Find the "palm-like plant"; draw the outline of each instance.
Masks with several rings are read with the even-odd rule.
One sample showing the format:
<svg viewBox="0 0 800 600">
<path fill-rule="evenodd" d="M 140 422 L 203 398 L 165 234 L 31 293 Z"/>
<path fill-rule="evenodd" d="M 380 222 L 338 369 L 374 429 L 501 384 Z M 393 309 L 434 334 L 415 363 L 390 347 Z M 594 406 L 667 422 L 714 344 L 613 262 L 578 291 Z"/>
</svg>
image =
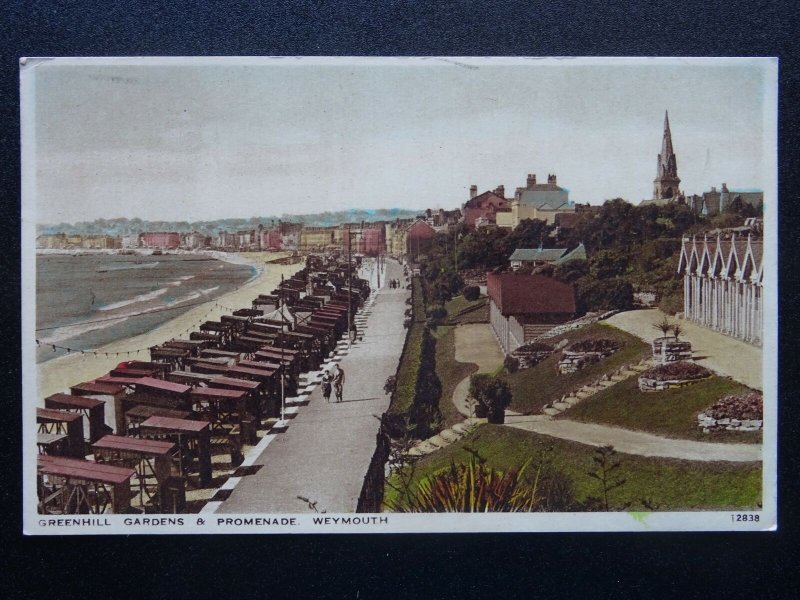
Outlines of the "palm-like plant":
<svg viewBox="0 0 800 600">
<path fill-rule="evenodd" d="M 482 462 L 478 462 L 473 455 L 468 465 L 451 463 L 449 470 L 424 478 L 419 484 L 416 493 L 411 497 L 407 497 L 402 505 L 390 506 L 390 509 L 398 512 L 526 512 L 538 510 L 541 506 L 543 498 L 537 491 L 542 471 L 542 464 L 538 467 L 532 483 L 527 483 L 523 475 L 530 461 L 526 462 L 519 470 L 511 470 L 505 473 L 491 469 Z"/>
</svg>

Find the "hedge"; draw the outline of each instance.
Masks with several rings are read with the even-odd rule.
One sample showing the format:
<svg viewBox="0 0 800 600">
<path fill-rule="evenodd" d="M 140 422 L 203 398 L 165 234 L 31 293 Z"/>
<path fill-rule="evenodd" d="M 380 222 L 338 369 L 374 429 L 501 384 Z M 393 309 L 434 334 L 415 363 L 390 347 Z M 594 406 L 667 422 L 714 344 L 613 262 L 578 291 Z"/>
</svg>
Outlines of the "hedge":
<svg viewBox="0 0 800 600">
<path fill-rule="evenodd" d="M 422 296 L 422 286 L 417 276 L 412 281 L 412 322 L 408 332 L 398 366 L 396 386 L 391 398 L 390 405 L 384 419 L 384 423 L 390 435 L 396 438 L 401 437 L 406 433 L 405 422 L 407 418 L 412 428 L 412 435 L 420 438 L 427 437 L 431 432 L 431 422 L 436 417 L 438 410 L 438 401 L 441 394 L 441 384 L 435 371 L 435 340 L 425 324 L 425 305 Z"/>
</svg>

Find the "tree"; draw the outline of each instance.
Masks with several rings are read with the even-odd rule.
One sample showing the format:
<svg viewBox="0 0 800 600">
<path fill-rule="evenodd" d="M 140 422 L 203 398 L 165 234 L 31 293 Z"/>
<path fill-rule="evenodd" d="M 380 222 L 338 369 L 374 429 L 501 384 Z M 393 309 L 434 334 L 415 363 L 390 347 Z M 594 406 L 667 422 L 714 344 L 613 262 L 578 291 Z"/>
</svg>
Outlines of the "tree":
<svg viewBox="0 0 800 600">
<path fill-rule="evenodd" d="M 606 512 L 610 510 L 609 493 L 625 484 L 626 480 L 617 474 L 621 464 L 616 458 L 616 452 L 612 445 L 598 447 L 592 459 L 594 464 L 593 469 L 586 473 L 592 478 L 598 481 L 601 485 L 602 499 L 603 506 Z"/>
<path fill-rule="evenodd" d="M 500 424 L 504 422 L 505 410 L 512 400 L 512 393 L 509 384 L 502 379 L 486 374 L 477 374 L 470 377 L 469 395 L 477 402 L 476 415 L 485 415 L 491 423 Z"/>
<path fill-rule="evenodd" d="M 480 290 L 479 286 L 468 286 L 464 287 L 463 291 L 463 295 L 466 300 L 471 302 L 477 300 L 480 295 Z"/>
<path fill-rule="evenodd" d="M 588 276 L 577 281 L 576 290 L 578 308 L 580 312 L 612 310 L 630 310 L 633 306 L 633 288 L 629 282 L 621 278 L 602 281 L 597 281 Z"/>
<path fill-rule="evenodd" d="M 573 283 L 589 274 L 589 264 L 587 260 L 583 259 L 574 259 L 555 267 L 553 276 L 560 281 L 567 283 Z"/>
</svg>

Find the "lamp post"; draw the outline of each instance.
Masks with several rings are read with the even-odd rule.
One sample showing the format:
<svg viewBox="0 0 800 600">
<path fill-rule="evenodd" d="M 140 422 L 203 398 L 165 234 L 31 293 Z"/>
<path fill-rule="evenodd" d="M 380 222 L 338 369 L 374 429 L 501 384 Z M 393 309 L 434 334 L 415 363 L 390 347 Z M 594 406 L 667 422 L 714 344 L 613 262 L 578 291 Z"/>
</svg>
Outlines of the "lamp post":
<svg viewBox="0 0 800 600">
<path fill-rule="evenodd" d="M 352 291 L 352 275 L 351 271 L 352 269 L 351 246 L 351 230 L 349 224 L 347 227 L 348 256 L 347 260 L 348 272 L 348 277 L 347 281 L 348 287 L 348 327 L 347 331 L 348 349 L 351 347 L 351 343 L 352 299 L 351 295 Z"/>
<path fill-rule="evenodd" d="M 278 370 L 281 386 L 281 425 L 285 424 L 285 383 L 283 367 L 284 359 L 284 304 L 283 300 L 284 288 L 284 277 L 282 273 L 281 278 L 281 283 L 279 297 L 279 308 L 281 315 L 280 342 L 280 357 Z"/>
</svg>

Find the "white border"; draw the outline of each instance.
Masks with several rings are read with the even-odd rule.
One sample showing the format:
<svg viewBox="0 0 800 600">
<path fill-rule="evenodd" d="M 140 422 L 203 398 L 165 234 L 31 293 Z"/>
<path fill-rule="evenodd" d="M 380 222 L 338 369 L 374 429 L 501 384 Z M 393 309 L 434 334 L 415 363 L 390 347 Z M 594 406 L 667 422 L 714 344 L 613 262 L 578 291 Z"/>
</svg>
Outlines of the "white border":
<svg viewBox="0 0 800 600">
<path fill-rule="evenodd" d="M 777 529 L 777 403 L 778 273 L 777 269 L 778 229 L 777 148 L 778 58 L 753 58 L 549 57 L 141 57 L 92 57 L 84 58 L 20 58 L 22 191 L 21 228 L 23 421 L 23 532 L 34 535 L 225 533 L 401 533 L 532 532 L 729 531 L 773 531 Z M 764 181 L 765 205 L 765 280 L 772 283 L 764 287 L 763 377 L 765 397 L 763 455 L 762 510 L 632 513 L 422 514 L 380 514 L 214 515 L 77 515 L 60 517 L 37 514 L 35 476 L 36 449 L 32 425 L 38 398 L 35 352 L 35 252 L 36 181 L 35 98 L 36 89 L 35 66 L 44 62 L 56 62 L 60 65 L 265 65 L 308 65 L 427 66 L 434 62 L 447 62 L 467 68 L 483 65 L 502 66 L 529 64 L 557 67 L 584 65 L 751 65 L 760 67 L 764 75 L 763 145 L 766 155 Z M 235 519 L 278 519 L 278 523 L 236 524 Z M 167 525 L 137 525 L 132 519 L 163 519 Z M 758 515 L 759 522 L 735 522 L 738 514 Z M 78 520 L 78 525 L 58 524 L 59 520 Z M 281 519 L 293 519 L 293 525 L 280 525 Z M 94 519 L 85 525 L 80 525 L 82 519 Z"/>
</svg>

